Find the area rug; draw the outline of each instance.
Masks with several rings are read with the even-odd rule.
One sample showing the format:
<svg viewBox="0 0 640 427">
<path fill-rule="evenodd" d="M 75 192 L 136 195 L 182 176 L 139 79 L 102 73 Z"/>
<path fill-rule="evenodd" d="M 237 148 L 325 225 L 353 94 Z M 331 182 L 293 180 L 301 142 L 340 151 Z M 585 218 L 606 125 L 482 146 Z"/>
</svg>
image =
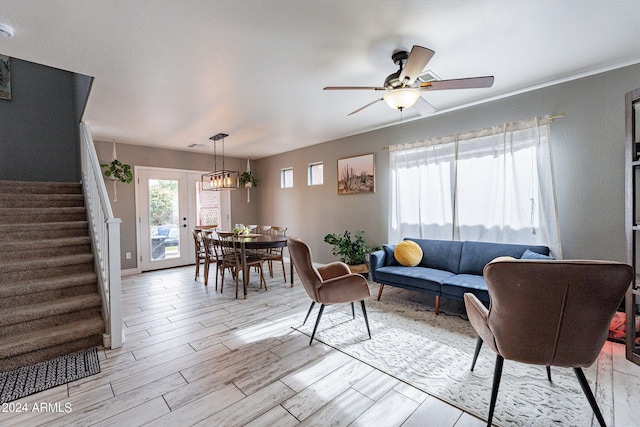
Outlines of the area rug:
<svg viewBox="0 0 640 427">
<path fill-rule="evenodd" d="M 327 306 L 315 337 L 326 344 L 480 418 L 487 419 L 496 353 L 484 346 L 473 372 L 469 371 L 477 337 L 469 322 L 461 316 L 444 314 L 436 315 L 429 306 L 384 294 L 381 302 L 369 299 L 367 307 L 372 337 L 369 341 L 361 312 L 357 309 L 354 321 L 349 305 Z M 511 361 L 505 361 L 493 422 L 500 426 L 591 426 L 592 412 L 572 369 L 552 367 L 552 382 L 547 381 L 545 368 Z M 310 337 L 317 312 L 317 308 L 305 326 L 295 327 Z M 590 369 L 584 372 L 595 391 L 593 374 Z"/>
<path fill-rule="evenodd" d="M 11 371 L 0 373 L 0 404 L 8 402 L 51 388 L 77 380 L 100 372 L 100 366 L 96 347 L 55 358 L 47 361 L 24 367 Z"/>
</svg>

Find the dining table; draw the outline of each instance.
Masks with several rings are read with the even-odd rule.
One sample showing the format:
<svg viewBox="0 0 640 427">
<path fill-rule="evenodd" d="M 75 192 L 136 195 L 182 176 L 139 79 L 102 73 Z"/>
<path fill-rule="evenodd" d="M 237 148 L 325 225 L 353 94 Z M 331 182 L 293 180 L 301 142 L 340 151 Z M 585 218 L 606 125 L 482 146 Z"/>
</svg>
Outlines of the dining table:
<svg viewBox="0 0 640 427">
<path fill-rule="evenodd" d="M 247 250 L 256 250 L 286 247 L 287 245 L 287 237 L 268 234 L 234 234 L 233 238 L 240 244 L 242 269 L 243 273 L 243 286 L 244 298 L 247 299 L 247 290 L 249 277 L 247 263 L 246 265 Z M 291 287 L 293 287 L 293 263 L 290 261 L 290 273 Z M 214 239 L 217 237 L 214 231 Z"/>
</svg>

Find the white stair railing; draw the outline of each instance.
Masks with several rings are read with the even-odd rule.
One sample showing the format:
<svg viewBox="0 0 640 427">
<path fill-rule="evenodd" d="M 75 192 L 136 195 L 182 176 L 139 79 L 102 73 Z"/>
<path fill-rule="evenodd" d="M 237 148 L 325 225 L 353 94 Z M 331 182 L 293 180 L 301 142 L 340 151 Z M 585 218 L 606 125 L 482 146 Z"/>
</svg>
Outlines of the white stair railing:
<svg viewBox="0 0 640 427">
<path fill-rule="evenodd" d="M 114 218 L 94 144 L 88 125 L 82 122 L 80 126 L 81 142 L 81 163 L 83 188 L 91 237 L 99 288 L 102 299 L 102 315 L 105 322 L 106 332 L 103 337 L 104 347 L 113 349 L 121 347 L 125 341 L 122 317 L 121 294 L 120 228 L 121 219 Z"/>
</svg>

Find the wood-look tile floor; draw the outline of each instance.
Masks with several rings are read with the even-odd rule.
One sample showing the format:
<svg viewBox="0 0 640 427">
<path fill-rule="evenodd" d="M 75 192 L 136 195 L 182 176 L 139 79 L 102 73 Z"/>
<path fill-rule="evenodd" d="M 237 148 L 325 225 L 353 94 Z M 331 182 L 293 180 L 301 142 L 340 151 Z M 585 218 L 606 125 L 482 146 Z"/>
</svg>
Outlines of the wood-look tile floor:
<svg viewBox="0 0 640 427">
<path fill-rule="evenodd" d="M 117 350 L 100 349 L 102 373 L 27 397 L 0 411 L 0 426 L 176 426 L 395 426 L 472 427 L 485 425 L 483 421 L 353 358 L 317 342 L 310 346 L 308 337 L 292 329 L 304 319 L 310 301 L 297 279 L 293 288 L 278 278 L 268 279 L 269 291 L 261 290 L 254 283 L 250 285 L 248 298 L 236 300 L 233 282 L 228 278 L 224 293 L 216 292 L 213 272 L 207 288 L 200 279 L 194 282 L 194 266 L 138 274 L 123 278 L 123 313 L 126 326 L 126 344 Z M 601 355 L 598 371 L 601 383 L 595 393 L 611 426 L 632 426 L 640 422 L 640 368 L 625 360 L 623 345 L 607 343 Z"/>
</svg>

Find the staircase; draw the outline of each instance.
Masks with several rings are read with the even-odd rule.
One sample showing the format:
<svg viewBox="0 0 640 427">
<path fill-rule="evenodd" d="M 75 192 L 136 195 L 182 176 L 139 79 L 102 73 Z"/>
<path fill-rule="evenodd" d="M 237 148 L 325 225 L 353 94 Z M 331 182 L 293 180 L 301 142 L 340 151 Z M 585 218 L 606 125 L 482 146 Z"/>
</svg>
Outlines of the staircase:
<svg viewBox="0 0 640 427">
<path fill-rule="evenodd" d="M 105 328 L 101 313 L 101 299 L 98 290 L 86 213 L 81 185 L 77 183 L 67 183 L 0 181 L 0 373 L 101 344 Z"/>
</svg>

